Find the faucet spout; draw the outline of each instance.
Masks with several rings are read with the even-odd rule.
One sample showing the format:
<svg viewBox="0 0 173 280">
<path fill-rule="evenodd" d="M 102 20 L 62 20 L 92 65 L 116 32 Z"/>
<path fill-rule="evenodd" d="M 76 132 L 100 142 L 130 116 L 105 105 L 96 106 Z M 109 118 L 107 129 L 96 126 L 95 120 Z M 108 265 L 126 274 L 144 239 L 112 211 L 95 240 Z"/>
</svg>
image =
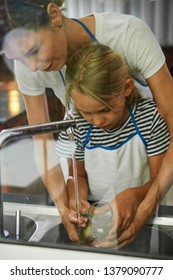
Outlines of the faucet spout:
<svg viewBox="0 0 173 280">
<path fill-rule="evenodd" d="M 0 134 L 0 152 L 1 154 L 1 150 L 6 143 L 7 141 L 23 137 L 30 135 L 31 136 L 36 134 L 51 133 L 59 132 L 65 130 L 66 130 L 71 127 L 75 127 L 76 123 L 74 119 L 68 119 L 66 120 L 46 123 L 34 125 L 28 125 L 11 128 L 2 130 Z M 0 171 L 0 238 L 2 238 L 6 237 L 6 234 L 4 228 L 4 223 L 3 204 L 3 193 L 2 188 L 1 173 L 1 169 Z"/>
</svg>

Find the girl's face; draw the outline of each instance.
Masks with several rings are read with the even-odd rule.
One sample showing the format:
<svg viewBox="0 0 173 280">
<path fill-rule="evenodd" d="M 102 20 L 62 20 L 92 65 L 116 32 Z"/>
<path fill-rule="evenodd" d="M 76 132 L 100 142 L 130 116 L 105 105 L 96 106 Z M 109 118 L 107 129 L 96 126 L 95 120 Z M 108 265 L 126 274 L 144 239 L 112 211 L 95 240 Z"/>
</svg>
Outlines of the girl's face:
<svg viewBox="0 0 173 280">
<path fill-rule="evenodd" d="M 114 129 L 118 127 L 126 120 L 129 115 L 127 107 L 125 101 L 125 94 L 123 93 L 113 99 L 112 100 L 111 104 L 113 108 L 113 109 L 108 108 L 107 106 L 95 99 L 84 95 L 79 92 L 78 92 L 74 89 L 71 94 L 71 96 L 77 109 L 85 120 L 94 125 L 105 130 L 110 130 Z"/>
<path fill-rule="evenodd" d="M 38 31 L 29 30 L 22 28 L 16 28 L 7 34 L 5 39 L 3 51 L 9 59 L 14 59 L 19 60 L 25 65 L 30 68 L 31 71 L 37 71 L 37 70 L 50 72 L 51 71 L 57 71 L 65 65 L 67 57 L 67 43 L 65 33 L 60 28 L 52 29 L 43 28 Z"/>
</svg>

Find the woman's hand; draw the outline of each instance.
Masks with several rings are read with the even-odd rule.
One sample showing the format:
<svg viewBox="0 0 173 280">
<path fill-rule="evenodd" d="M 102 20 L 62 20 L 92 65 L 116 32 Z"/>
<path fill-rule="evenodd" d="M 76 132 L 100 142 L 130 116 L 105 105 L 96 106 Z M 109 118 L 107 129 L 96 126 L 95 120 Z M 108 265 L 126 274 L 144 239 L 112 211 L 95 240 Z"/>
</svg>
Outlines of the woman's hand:
<svg viewBox="0 0 173 280">
<path fill-rule="evenodd" d="M 133 241 L 139 232 L 148 221 L 151 217 L 152 218 L 159 204 L 159 198 L 157 192 L 157 181 L 152 184 L 153 187 L 149 189 L 145 197 L 139 205 L 133 220 L 129 225 L 119 236 L 117 240 L 118 248 L 121 248 L 130 243 Z"/>
<path fill-rule="evenodd" d="M 116 196 L 110 203 L 111 207 L 112 205 L 113 213 L 114 224 L 109 234 L 104 242 L 98 244 L 99 247 L 112 247 L 118 249 L 133 241 L 142 227 L 144 226 L 147 221 L 148 215 L 151 211 L 146 212 L 146 218 L 143 212 L 142 207 L 139 207 L 141 202 L 148 190 L 152 181 L 152 180 L 144 185 L 145 186 L 139 187 L 129 188 L 123 191 Z"/>
<path fill-rule="evenodd" d="M 140 200 L 138 194 L 140 190 L 137 186 L 137 188 L 129 188 L 123 191 L 116 196 L 115 197 L 110 203 L 112 207 L 114 215 L 114 225 L 111 231 L 110 230 L 109 238 L 111 241 L 111 235 L 116 233 L 117 237 L 128 227 L 133 220 L 134 217 L 136 213 L 137 208 L 141 201 Z"/>
<path fill-rule="evenodd" d="M 118 238 L 121 234 L 122 232 L 128 228 L 130 224 L 133 220 L 138 206 L 140 202 L 138 199 L 137 192 L 136 188 L 130 188 L 123 191 L 116 196 L 114 198 L 110 203 L 111 206 L 113 210 L 113 226 L 109 233 L 109 234 L 104 242 L 100 242 L 99 244 L 95 244 L 101 247 L 110 247 L 117 248 L 118 244 Z"/>
</svg>

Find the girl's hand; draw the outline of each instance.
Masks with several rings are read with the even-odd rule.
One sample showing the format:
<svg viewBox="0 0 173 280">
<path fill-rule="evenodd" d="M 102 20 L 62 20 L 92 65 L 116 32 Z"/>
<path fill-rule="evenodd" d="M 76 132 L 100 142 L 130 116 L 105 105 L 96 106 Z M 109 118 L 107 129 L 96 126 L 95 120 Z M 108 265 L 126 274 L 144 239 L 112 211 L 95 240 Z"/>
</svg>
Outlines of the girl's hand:
<svg viewBox="0 0 173 280">
<path fill-rule="evenodd" d="M 86 219 L 85 215 L 87 212 L 90 205 L 88 201 L 82 200 L 81 200 L 79 205 L 80 217 L 80 225 L 81 227 L 85 227 L 87 221 L 87 217 Z M 69 221 L 72 223 L 77 225 L 78 224 L 77 215 L 76 207 L 72 209 L 70 209 L 69 216 Z"/>
<path fill-rule="evenodd" d="M 69 212 L 67 213 L 66 214 L 61 216 L 61 219 L 64 226 L 68 234 L 69 238 L 72 242 L 79 242 L 78 231 L 78 230 L 77 226 L 69 221 Z"/>
</svg>

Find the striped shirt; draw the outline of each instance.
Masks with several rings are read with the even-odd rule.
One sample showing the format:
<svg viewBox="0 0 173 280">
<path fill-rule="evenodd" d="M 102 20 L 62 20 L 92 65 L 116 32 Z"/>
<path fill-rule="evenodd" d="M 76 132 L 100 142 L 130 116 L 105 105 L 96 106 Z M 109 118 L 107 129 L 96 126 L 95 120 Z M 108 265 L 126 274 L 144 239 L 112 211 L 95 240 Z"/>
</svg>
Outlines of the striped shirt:
<svg viewBox="0 0 173 280">
<path fill-rule="evenodd" d="M 170 138 L 167 126 L 165 122 L 158 112 L 156 105 L 153 101 L 149 100 L 145 100 L 135 105 L 132 111 L 139 131 L 144 139 L 146 144 L 146 152 L 148 157 L 158 155 L 166 151 L 170 142 Z M 119 127 L 112 130 L 104 130 L 93 125 L 90 135 L 90 147 L 98 145 L 110 148 L 120 145 L 127 140 L 130 135 L 136 132 L 134 125 L 130 115 L 127 120 Z M 75 151 L 76 160 L 84 160 L 85 152 L 84 144 L 88 130 L 91 124 L 89 123 L 81 117 L 75 113 L 76 124 L 76 128 L 74 129 Z M 60 133 L 60 135 L 56 147 L 56 151 L 58 155 L 67 158 L 71 158 L 71 151 L 72 145 L 69 141 L 68 133 L 64 131 Z"/>
</svg>

